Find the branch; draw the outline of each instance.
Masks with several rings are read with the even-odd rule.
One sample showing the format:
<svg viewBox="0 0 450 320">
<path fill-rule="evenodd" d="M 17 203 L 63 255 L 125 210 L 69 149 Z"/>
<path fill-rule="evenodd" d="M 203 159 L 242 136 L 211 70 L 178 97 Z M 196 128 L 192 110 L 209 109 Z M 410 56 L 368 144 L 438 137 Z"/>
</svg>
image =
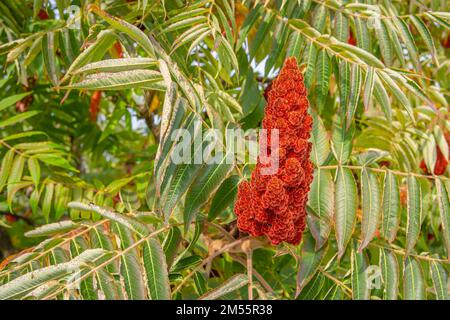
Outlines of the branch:
<svg viewBox="0 0 450 320">
<path fill-rule="evenodd" d="M 84 225 L 77 230 L 86 227 L 86 228 L 78 233 L 71 235 L 74 231 L 74 229 L 66 233 L 56 235 L 52 237 L 48 238 L 48 240 L 51 240 L 65 237 L 66 235 L 71 237 L 66 238 L 60 243 L 46 250 L 41 252 L 35 257 L 30 260 L 25 264 L 17 266 L 11 269 L 0 272 L 0 277 L 22 269 L 33 262 L 43 257 L 56 248 L 64 246 L 65 244 L 82 235 L 86 233 L 100 225 L 104 223 L 109 220 L 102 220 L 90 225 Z M 30 249 L 23 250 L 20 254 L 14 256 L 14 259 L 25 253 L 34 252 L 40 246 L 37 246 Z M 3 265 L 6 266 L 7 264 Z"/>
<path fill-rule="evenodd" d="M 410 176 L 414 176 L 418 178 L 428 179 L 433 180 L 437 179 L 450 181 L 450 178 L 444 176 L 426 175 L 409 172 L 405 172 L 387 169 L 376 168 L 366 167 L 367 169 L 375 172 L 384 173 L 390 172 L 395 175 L 406 176 L 404 177 Z M 343 168 L 347 168 L 353 170 L 361 170 L 365 167 L 363 166 L 347 165 L 331 165 L 327 166 L 320 166 L 316 168 L 320 169 L 329 170 L 334 169 L 338 169 L 339 167 Z"/>
<path fill-rule="evenodd" d="M 386 68 L 392 71 L 396 71 L 386 66 L 380 61 L 383 67 L 376 66 L 372 64 L 368 64 L 358 57 L 351 53 L 350 56 L 354 56 L 359 60 L 353 60 L 348 58 L 349 55 L 343 55 L 342 53 L 331 48 L 329 44 L 324 43 L 323 39 L 328 39 L 334 42 L 330 44 L 335 44 L 348 45 L 342 42 L 328 34 L 324 34 L 320 33 L 306 22 L 300 18 L 309 28 L 313 29 L 321 35 L 316 36 L 312 36 L 304 30 L 292 25 L 287 18 L 280 15 L 278 11 L 268 8 L 264 9 L 268 11 L 273 12 L 276 18 L 286 24 L 288 28 L 299 33 L 308 40 L 324 50 L 328 51 L 331 55 L 336 57 L 342 60 L 352 64 L 357 65 L 366 71 L 371 68 L 378 72 L 382 72 L 386 73 Z M 432 81 L 432 79 L 422 74 L 412 72 L 408 70 L 401 70 L 409 73 L 409 75 L 430 81 Z M 367 54 L 372 55 L 372 53 L 358 47 L 357 48 L 366 52 Z"/>
<path fill-rule="evenodd" d="M 174 226 L 179 224 L 173 225 L 168 225 L 151 233 L 144 237 L 143 237 L 125 249 L 117 253 L 111 258 L 96 266 L 80 277 L 75 280 L 72 284 L 73 285 L 80 283 L 89 276 L 99 270 L 106 266 L 115 260 L 136 247 L 149 239 L 154 237 L 163 232 Z M 63 292 L 67 288 L 63 287 L 62 288 L 53 292 L 41 299 L 44 300 L 54 297 Z"/>
<path fill-rule="evenodd" d="M 267 281 L 265 279 L 256 269 L 252 268 L 252 273 L 253 273 L 255 277 L 268 292 L 273 293 L 274 293 L 274 291 Z M 235 239 L 221 226 L 215 223 L 208 221 L 206 221 L 207 225 L 211 226 L 215 228 L 221 232 L 229 241 L 234 241 Z M 235 260 L 245 267 L 247 263 L 243 258 L 236 254 L 231 253 L 230 256 Z"/>
<path fill-rule="evenodd" d="M 247 259 L 246 260 L 247 263 L 246 263 L 248 279 L 248 300 L 253 300 L 253 275 L 252 258 L 252 254 L 253 252 L 250 247 L 250 249 L 246 254 Z"/>
<path fill-rule="evenodd" d="M 345 8 L 339 7 L 341 8 L 337 8 L 325 2 L 324 2 L 317 0 L 312 0 L 316 3 L 320 5 L 323 5 L 328 8 L 338 12 L 344 13 L 349 16 L 351 16 L 356 18 L 369 19 L 373 17 L 371 16 L 365 15 L 358 13 L 354 13 L 350 11 L 346 11 Z M 394 16 L 384 15 L 380 12 L 376 19 L 387 20 L 397 18 L 407 18 L 413 16 L 419 17 L 434 13 L 434 11 L 424 11 L 426 12 L 422 12 L 415 14 L 409 14 Z"/>
<path fill-rule="evenodd" d="M 406 257 L 408 256 L 412 256 L 420 260 L 437 262 L 442 263 L 448 263 L 449 261 L 444 259 L 434 258 L 432 257 L 419 255 L 407 253 L 406 252 L 402 250 L 384 246 L 376 244 L 371 242 L 369 245 L 370 246 L 381 249 L 386 249 Z M 358 239 L 359 242 L 361 242 L 361 239 Z"/>
<path fill-rule="evenodd" d="M 232 248 L 238 245 L 251 238 L 252 237 L 246 237 L 234 241 L 224 246 L 220 249 L 215 252 L 210 256 L 207 258 L 199 265 L 190 272 L 173 291 L 172 294 L 173 295 L 179 291 L 182 287 L 195 273 L 197 271 L 209 262 L 213 260 L 216 257 L 222 254 Z"/>
<path fill-rule="evenodd" d="M 319 268 L 319 271 L 325 276 L 334 282 L 339 286 L 344 289 L 343 291 L 347 296 L 351 298 L 352 294 L 352 290 L 348 287 L 342 282 L 327 272 L 321 268 Z"/>
</svg>

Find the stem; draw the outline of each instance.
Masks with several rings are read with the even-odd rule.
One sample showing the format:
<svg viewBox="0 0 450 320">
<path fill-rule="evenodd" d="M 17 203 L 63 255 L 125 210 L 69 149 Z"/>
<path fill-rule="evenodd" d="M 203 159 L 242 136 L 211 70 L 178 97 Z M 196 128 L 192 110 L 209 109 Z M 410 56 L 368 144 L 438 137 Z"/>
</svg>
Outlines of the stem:
<svg viewBox="0 0 450 320">
<path fill-rule="evenodd" d="M 248 282 L 249 280 L 248 287 L 248 300 L 253 300 L 253 276 L 252 257 L 252 253 L 254 252 L 250 249 L 247 253 L 247 266 Z"/>
<path fill-rule="evenodd" d="M 256 269 L 252 268 L 252 272 L 255 277 L 268 292 L 273 293 L 274 293 L 274 291 L 267 281 L 264 278 Z M 217 229 L 218 230 L 230 241 L 234 241 L 235 239 L 221 226 L 215 223 L 208 221 L 206 221 L 207 225 Z M 244 267 L 247 266 L 247 262 L 243 258 L 236 254 L 230 254 L 232 258 L 243 265 Z"/>
<path fill-rule="evenodd" d="M 94 273 L 125 254 L 147 240 L 154 237 L 163 232 L 174 226 L 175 225 L 168 225 L 164 227 L 155 231 L 140 239 L 125 249 L 119 252 L 115 255 L 109 259 L 95 267 L 90 270 L 82 276 L 76 279 L 76 281 L 72 285 L 80 283 L 81 281 L 85 279 L 93 273 Z M 41 299 L 44 300 L 54 297 L 63 292 L 66 288 L 64 287 L 52 293 Z M 180 224 L 175 224 L 178 225 Z"/>
<path fill-rule="evenodd" d="M 267 291 L 268 292 L 274 294 L 274 290 L 273 289 L 260 273 L 255 269 L 253 268 L 252 270 L 253 274 L 255 277 Z M 242 264 L 240 265 L 246 266 L 246 261 L 241 257 L 235 254 L 230 254 L 233 259 L 240 263 Z"/>
<path fill-rule="evenodd" d="M 21 156 L 23 156 L 27 158 L 31 157 L 29 156 L 28 155 L 23 153 L 16 149 L 15 148 L 4 141 L 2 140 L 0 140 L 0 144 L 6 147 L 7 149 L 11 149 L 12 150 L 16 153 Z"/>
<path fill-rule="evenodd" d="M 239 244 L 249 239 L 250 239 L 250 237 L 246 237 L 234 241 L 224 246 L 219 250 L 218 250 L 209 257 L 205 259 L 202 263 L 192 270 L 181 282 L 177 287 L 173 290 L 172 295 L 176 294 L 181 288 L 195 273 L 197 271 L 209 262 L 213 260 L 216 257 Z"/>
<path fill-rule="evenodd" d="M 426 175 L 409 172 L 405 172 L 387 169 L 375 168 L 366 167 L 367 169 L 375 172 L 384 173 L 390 172 L 394 174 L 394 175 L 405 176 L 405 177 L 410 176 L 414 176 L 420 178 L 433 180 L 438 179 L 445 180 L 449 180 L 450 182 L 450 178 L 443 176 Z M 361 170 L 365 167 L 363 166 L 349 165 L 330 165 L 326 166 L 320 166 L 316 168 L 320 169 L 329 170 L 336 169 L 340 168 L 338 167 L 347 168 L 353 170 Z"/>
<path fill-rule="evenodd" d="M 43 257 L 56 248 L 61 247 L 72 240 L 86 233 L 100 225 L 108 221 L 105 219 L 91 225 L 84 225 L 85 229 L 69 237 L 64 239 L 61 243 L 42 252 L 32 259 L 23 265 L 19 265 L 11 269 L 0 272 L 0 277 L 22 269 L 28 265 L 31 265 L 32 262 L 37 260 Z M 48 239 L 55 239 L 62 238 L 71 234 L 74 231 L 72 230 L 66 233 L 59 234 Z M 32 252 L 38 248 L 37 246 L 29 250 L 22 251 L 22 253 L 18 255 L 13 257 L 15 259 L 21 255 L 30 252 Z"/>
<path fill-rule="evenodd" d="M 344 294 L 345 294 L 349 297 L 351 297 L 353 291 L 342 282 L 327 272 L 321 268 L 318 270 L 325 276 L 330 279 L 334 282 L 339 286 L 344 289 Z"/>
<path fill-rule="evenodd" d="M 444 259 L 435 258 L 427 256 L 423 256 L 414 254 L 407 253 L 403 250 L 397 249 L 391 247 L 387 247 L 374 243 L 369 243 L 369 247 L 370 246 L 381 249 L 386 249 L 406 257 L 411 256 L 415 258 L 420 260 L 437 262 L 442 263 L 448 263 L 448 261 Z M 362 241 L 360 240 L 358 239 L 358 241 Z"/>
<path fill-rule="evenodd" d="M 433 11 L 429 11 L 425 12 L 421 12 L 416 14 L 407 14 L 403 15 L 393 16 L 384 15 L 380 13 L 378 17 L 377 18 L 382 20 L 385 19 L 394 19 L 395 17 L 400 18 L 407 18 L 411 16 L 415 16 L 418 17 L 431 13 L 433 13 Z M 343 8 L 336 8 L 324 2 L 316 0 L 312 0 L 316 3 L 320 5 L 323 5 L 328 8 L 338 12 L 344 13 L 344 12 Z M 359 13 L 354 13 L 349 11 L 345 11 L 345 14 L 349 16 L 354 16 L 352 17 L 367 19 L 372 18 L 372 16 L 369 16 L 363 15 Z"/>
</svg>

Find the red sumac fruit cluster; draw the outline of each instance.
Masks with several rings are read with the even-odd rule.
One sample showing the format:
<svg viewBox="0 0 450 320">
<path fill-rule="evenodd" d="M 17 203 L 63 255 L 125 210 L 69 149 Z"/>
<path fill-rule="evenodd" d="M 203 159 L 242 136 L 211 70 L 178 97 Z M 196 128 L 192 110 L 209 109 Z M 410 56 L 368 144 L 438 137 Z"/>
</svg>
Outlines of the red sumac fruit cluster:
<svg viewBox="0 0 450 320">
<path fill-rule="evenodd" d="M 295 244 L 300 243 L 306 222 L 306 204 L 313 176 L 313 167 L 310 160 L 311 144 L 309 140 L 312 127 L 312 119 L 308 112 L 307 92 L 303 82 L 303 77 L 297 65 L 295 58 L 288 58 L 285 63 L 279 75 L 272 83 L 266 95 L 268 100 L 262 125 L 263 129 L 267 129 L 267 143 L 259 148 L 265 148 L 269 158 L 272 152 L 279 152 L 279 167 L 276 173 L 271 175 L 265 175 L 260 172 L 267 164 L 261 162 L 259 158 L 250 181 L 244 181 L 239 185 L 237 199 L 234 210 L 237 220 L 239 230 L 255 236 L 266 235 L 274 245 L 284 242 Z M 279 129 L 279 142 L 277 150 L 271 150 L 271 129 Z"/>
</svg>

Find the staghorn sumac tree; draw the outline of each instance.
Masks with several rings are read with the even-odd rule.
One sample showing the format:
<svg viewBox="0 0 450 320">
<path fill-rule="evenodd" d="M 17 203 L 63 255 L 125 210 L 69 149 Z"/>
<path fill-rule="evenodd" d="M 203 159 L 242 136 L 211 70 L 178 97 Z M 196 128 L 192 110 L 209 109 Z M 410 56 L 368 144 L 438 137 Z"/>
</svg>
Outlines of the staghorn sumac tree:
<svg viewBox="0 0 450 320">
<path fill-rule="evenodd" d="M 201 1 L 101 1 L 46 1 L 0 1 L 0 57 L 3 75 L 0 80 L 0 255 L 0 299 L 221 299 L 448 299 L 450 235 L 449 120 L 449 12 L 444 2 L 357 2 L 336 0 L 262 1 L 205 0 Z M 249 148 L 230 155 L 227 131 L 282 127 L 285 122 L 307 129 L 304 137 L 291 126 L 279 138 L 303 142 L 306 147 L 280 168 L 290 174 L 272 179 L 267 201 L 255 201 L 279 213 L 288 206 L 296 219 L 278 221 L 275 234 L 238 222 L 263 212 L 240 196 L 235 209 L 238 185 L 247 187 L 259 179 L 252 190 L 264 186 Z M 279 87 L 274 81 L 285 63 L 296 70 L 285 96 L 304 95 L 300 117 L 280 112 L 291 104 L 271 98 Z M 184 131 L 194 138 L 187 146 L 188 162 L 173 162 Z M 311 170 L 312 180 L 298 188 L 298 196 L 276 198 L 287 185 L 308 177 Z M 69 5 L 79 6 L 80 17 L 70 17 Z M 212 140 L 226 151 L 208 153 Z M 272 222 L 266 219 L 264 228 L 270 228 Z"/>
</svg>

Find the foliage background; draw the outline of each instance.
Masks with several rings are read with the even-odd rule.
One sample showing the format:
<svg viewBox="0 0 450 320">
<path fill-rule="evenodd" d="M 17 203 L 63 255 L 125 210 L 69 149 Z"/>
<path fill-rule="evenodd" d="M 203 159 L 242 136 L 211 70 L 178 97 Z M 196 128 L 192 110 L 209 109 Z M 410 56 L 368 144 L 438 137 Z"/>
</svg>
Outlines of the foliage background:
<svg viewBox="0 0 450 320">
<path fill-rule="evenodd" d="M 0 270 L 0 298 L 69 299 L 133 299 L 242 298 L 281 299 L 448 299 L 448 263 L 450 248 L 449 169 L 433 174 L 449 158 L 448 133 L 450 18 L 447 1 L 252 1 L 207 0 L 199 1 L 82 1 L 0 1 L 0 59 L 4 70 L 0 82 L 0 213 L 0 251 L 3 261 Z M 176 165 L 167 161 L 173 148 L 169 133 L 181 126 L 198 135 L 202 131 L 192 127 L 193 120 L 201 119 L 204 129 L 229 127 L 258 128 L 265 108 L 264 91 L 288 56 L 295 56 L 304 72 L 314 122 L 312 159 L 316 167 L 308 208 L 308 228 L 301 246 L 269 246 L 264 239 L 251 239 L 237 231 L 232 208 L 238 182 L 249 176 L 251 165 Z M 379 288 L 371 288 L 366 270 L 369 266 L 379 266 L 382 276 Z M 70 4 L 80 7 L 80 28 L 76 28 L 67 11 Z"/>
</svg>

